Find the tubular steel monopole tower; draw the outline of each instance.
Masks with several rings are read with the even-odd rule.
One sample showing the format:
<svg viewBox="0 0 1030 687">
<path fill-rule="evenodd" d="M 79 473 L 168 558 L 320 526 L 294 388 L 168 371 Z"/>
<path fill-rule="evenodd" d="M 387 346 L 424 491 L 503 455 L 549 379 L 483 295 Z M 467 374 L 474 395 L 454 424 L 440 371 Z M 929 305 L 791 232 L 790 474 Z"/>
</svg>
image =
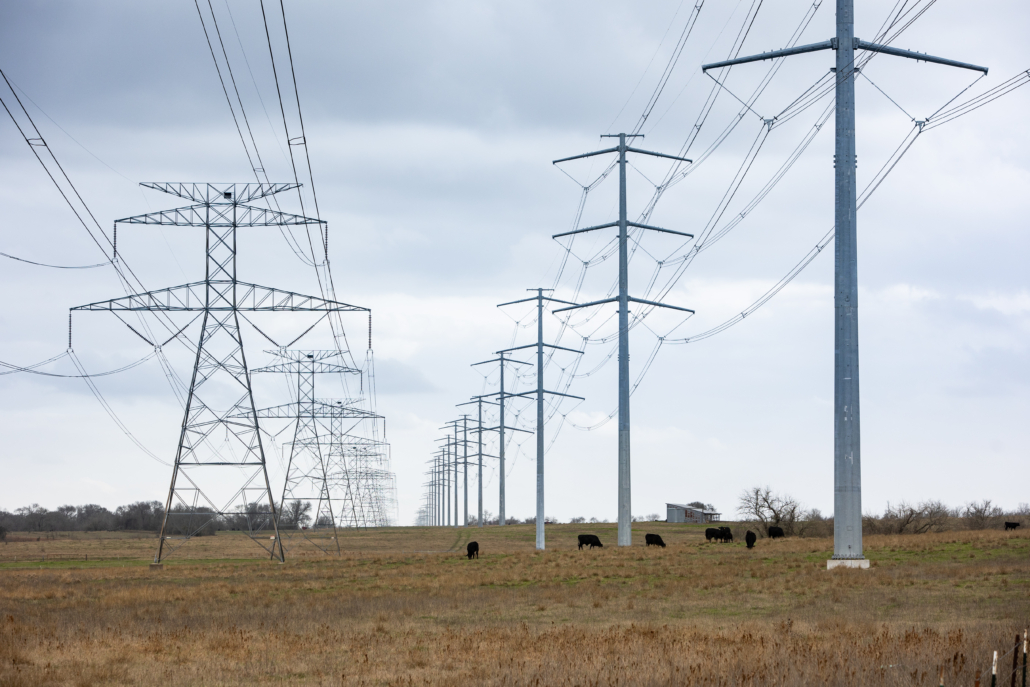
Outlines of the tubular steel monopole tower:
<svg viewBox="0 0 1030 687">
<path fill-rule="evenodd" d="M 855 120 L 855 51 L 860 50 L 881 53 L 988 73 L 987 68 L 868 42 L 856 38 L 854 28 L 854 0 L 836 0 L 836 37 L 821 43 L 800 46 L 704 65 L 704 71 L 750 62 L 830 49 L 836 51 L 835 156 L 835 328 L 834 403 L 834 555 L 828 566 L 868 567 L 868 561 L 864 559 L 862 535 L 861 483 L 857 273 L 857 202 Z"/>
<path fill-rule="evenodd" d="M 626 178 L 626 153 L 630 152 L 690 163 L 689 159 L 633 148 L 627 145 L 627 138 L 643 137 L 641 134 L 604 134 L 602 137 L 619 139 L 617 147 L 556 160 L 553 164 L 604 154 L 617 153 L 619 170 L 619 221 L 557 234 L 551 238 L 556 238 L 608 228 L 618 228 L 619 264 L 618 295 L 612 298 L 555 309 L 554 313 L 612 303 L 618 304 L 619 337 L 618 342 L 618 546 L 632 545 L 631 520 L 631 450 L 629 346 L 629 304 L 633 303 L 670 309 L 693 314 L 693 310 L 637 298 L 629 295 L 629 227 L 693 238 L 693 235 L 628 221 Z"/>
<path fill-rule="evenodd" d="M 544 301 L 574 306 L 573 303 L 542 295 L 551 289 L 536 288 L 528 290 L 538 293 L 535 297 L 500 304 L 499 307 L 535 301 L 537 305 L 537 343 L 499 351 L 499 354 L 527 349 L 536 349 L 537 389 L 533 392 L 518 394 L 523 397 L 536 396 L 536 502 L 536 549 L 545 550 L 545 472 L 544 468 L 545 450 L 545 419 L 544 394 L 554 395 L 581 400 L 584 398 L 544 389 L 544 347 L 580 354 L 583 352 L 544 342 L 543 327 Z"/>
<path fill-rule="evenodd" d="M 206 248 L 205 280 L 76 307 L 71 310 L 120 312 L 149 311 L 167 313 L 196 312 L 201 319 L 200 335 L 162 525 L 155 563 L 218 519 L 230 520 L 281 562 L 285 559 L 277 523 L 277 509 L 270 484 L 239 321 L 240 312 L 370 312 L 366 308 L 237 281 L 237 229 L 241 227 L 324 224 L 324 221 L 244 204 L 298 187 L 293 183 L 166 183 L 148 182 L 141 185 L 193 201 L 194 205 L 116 220 L 116 224 L 148 224 L 205 228 Z"/>
</svg>

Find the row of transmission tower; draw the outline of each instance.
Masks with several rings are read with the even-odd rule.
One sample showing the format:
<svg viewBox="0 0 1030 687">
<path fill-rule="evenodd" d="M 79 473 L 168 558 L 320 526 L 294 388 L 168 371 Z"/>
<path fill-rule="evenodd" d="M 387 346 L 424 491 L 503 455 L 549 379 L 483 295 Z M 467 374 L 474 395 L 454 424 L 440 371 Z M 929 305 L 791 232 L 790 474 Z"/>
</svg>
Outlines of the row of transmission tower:
<svg viewBox="0 0 1030 687">
<path fill-rule="evenodd" d="M 834 405 L 833 440 L 834 554 L 827 567 L 868 568 L 863 552 L 862 527 L 857 248 L 856 119 L 855 80 L 861 69 L 856 61 L 856 53 L 882 54 L 988 74 L 986 67 L 862 40 L 855 35 L 855 0 L 836 0 L 836 34 L 828 40 L 701 65 L 704 72 L 726 70 L 737 65 L 823 51 L 835 52 L 833 68 L 835 103 L 834 208 L 835 257 L 834 296 Z M 555 164 L 602 155 L 617 155 L 619 175 L 619 220 L 558 234 L 554 238 L 614 228 L 618 230 L 618 278 L 616 295 L 588 303 L 561 303 L 554 313 L 614 304 L 618 306 L 618 545 L 631 545 L 631 452 L 629 334 L 631 327 L 629 305 L 668 308 L 689 313 L 694 311 L 634 297 L 629 292 L 629 228 L 673 234 L 692 240 L 692 235 L 627 220 L 626 153 L 642 154 L 690 164 L 689 159 L 638 149 L 627 144 L 639 134 L 604 134 L 619 140 L 616 147 L 557 160 Z M 491 395 L 500 407 L 498 427 L 484 428 L 481 421 L 474 428 L 481 438 L 483 431 L 499 431 L 499 524 L 505 524 L 505 431 L 525 431 L 505 426 L 505 399 L 532 394 L 537 399 L 537 517 L 537 549 L 544 549 L 544 395 L 559 393 L 545 390 L 543 376 L 543 302 L 555 302 L 537 289 L 539 332 L 537 344 L 497 352 L 498 358 L 478 364 L 497 363 L 500 367 L 500 391 Z M 459 446 L 448 438 L 446 448 L 434 455 L 419 523 L 433 525 L 450 525 L 450 494 L 457 498 L 459 479 L 458 466 L 468 464 L 453 448 Z M 505 358 L 505 354 L 536 347 L 537 389 L 529 394 L 507 393 L 504 382 L 505 366 L 530 364 Z M 770 131 L 776 119 L 763 120 Z M 921 130 L 927 120 L 913 121 Z M 453 525 L 459 525 L 455 504 Z"/>
<path fill-rule="evenodd" d="M 240 281 L 237 277 L 238 229 L 267 226 L 316 225 L 324 231 L 324 221 L 249 204 L 298 187 L 296 183 L 143 183 L 145 187 L 187 199 L 192 205 L 117 220 L 115 225 L 155 225 L 204 228 L 206 250 L 204 280 L 75 307 L 72 311 L 106 311 L 114 314 L 155 348 L 177 339 L 195 356 L 155 560 L 156 564 L 194 537 L 220 529 L 239 529 L 264 548 L 272 558 L 284 561 L 287 553 L 309 544 L 328 554 L 341 551 L 337 529 L 344 527 L 376 527 L 390 524 L 395 508 L 396 487 L 385 439 L 385 420 L 360 399 L 322 399 L 314 393 L 318 375 L 360 376 L 362 371 L 343 362 L 349 350 L 298 350 L 291 347 L 324 319 L 346 313 L 371 314 L 368 308 Z M 247 317 L 247 313 L 310 313 L 318 318 L 291 343 L 272 350 L 273 363 L 256 369 L 249 367 L 244 346 L 242 319 L 267 339 L 272 340 Z M 276 420 L 294 423 L 282 489 L 274 488 L 268 473 L 266 443 L 270 434 L 262 425 Z M 293 402 L 263 409 L 255 403 L 252 374 L 283 374 L 293 381 Z M 140 318 L 139 329 L 149 333 L 152 325 L 140 316 L 148 312 L 174 336 L 158 345 L 122 318 Z M 189 327 L 199 321 L 196 343 L 186 338 Z M 189 319 L 181 328 L 175 319 L 185 313 Z"/>
</svg>

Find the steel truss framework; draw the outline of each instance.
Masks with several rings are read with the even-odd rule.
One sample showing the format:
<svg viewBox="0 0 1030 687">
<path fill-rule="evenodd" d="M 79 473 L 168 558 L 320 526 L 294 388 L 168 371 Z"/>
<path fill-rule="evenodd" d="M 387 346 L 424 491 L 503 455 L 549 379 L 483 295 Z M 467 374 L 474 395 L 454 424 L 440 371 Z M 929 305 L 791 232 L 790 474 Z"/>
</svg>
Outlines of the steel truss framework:
<svg viewBox="0 0 1030 687">
<path fill-rule="evenodd" d="M 366 421 L 377 422 L 384 418 L 349 401 L 329 402 L 315 399 L 315 374 L 361 372 L 331 361 L 343 353 L 336 351 L 281 350 L 268 352 L 279 357 L 279 362 L 253 371 L 293 374 L 297 377 L 296 402 L 259 410 L 258 418 L 296 420 L 281 504 L 280 532 L 287 547 L 296 532 L 325 553 L 340 552 L 336 529 L 345 526 L 378 526 L 389 524 L 388 500 L 395 491 L 393 475 L 381 466 L 387 444 L 374 439 L 350 434 L 356 425 Z M 311 529 L 307 529 L 299 516 L 294 523 L 286 515 L 301 515 L 300 504 L 314 511 Z"/>
<path fill-rule="evenodd" d="M 299 468 L 292 468 L 294 484 L 324 484 L 325 504 L 314 520 L 315 530 L 345 527 L 383 527 L 391 524 L 391 514 L 396 510 L 396 480 L 390 466 L 388 442 L 355 434 L 356 427 L 364 423 L 385 423 L 385 418 L 369 410 L 357 407 L 352 399 L 311 399 L 258 410 L 257 417 L 263 419 L 294 419 L 312 424 L 291 444 L 291 456 L 317 456 L 321 466 L 312 466 L 311 472 L 305 473 Z M 309 536 L 309 540 L 324 551 L 335 544 L 317 541 Z M 285 537 L 289 531 L 281 530 Z"/>
<path fill-rule="evenodd" d="M 316 224 L 324 229 L 324 221 L 248 206 L 242 204 L 296 188 L 299 184 L 167 183 L 148 182 L 141 185 L 191 200 L 197 205 L 116 220 L 116 224 L 148 224 L 204 227 L 206 236 L 206 264 L 204 281 L 79 306 L 71 310 L 112 311 L 201 312 L 201 330 L 155 561 L 159 562 L 192 537 L 205 533 L 217 519 L 245 531 L 275 559 L 286 560 L 278 529 L 278 514 L 267 472 L 265 455 L 244 348 L 238 314 L 243 311 L 288 312 L 369 312 L 366 308 L 237 281 L 237 227 Z"/>
</svg>

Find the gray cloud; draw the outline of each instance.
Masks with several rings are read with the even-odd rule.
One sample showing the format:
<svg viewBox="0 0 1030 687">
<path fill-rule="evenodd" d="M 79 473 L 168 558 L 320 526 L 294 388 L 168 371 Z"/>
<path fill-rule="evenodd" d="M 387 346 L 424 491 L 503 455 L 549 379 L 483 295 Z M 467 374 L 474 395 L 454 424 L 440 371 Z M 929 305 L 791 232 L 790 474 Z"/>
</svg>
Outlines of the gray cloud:
<svg viewBox="0 0 1030 687">
<path fill-rule="evenodd" d="M 534 336 L 493 306 L 553 282 L 563 249 L 548 237 L 570 227 L 580 190 L 549 161 L 596 148 L 598 134 L 635 126 L 691 4 L 438 2 L 286 4 L 321 210 L 331 226 L 330 247 L 340 299 L 373 308 L 381 410 L 388 418 L 405 523 L 411 520 L 421 490 L 423 463 L 451 406 L 492 388 L 469 364 Z M 1021 494 L 989 477 L 994 468 L 1025 460 L 1026 367 L 1025 188 L 1030 176 L 1030 146 L 1010 115 L 1030 106 L 1030 88 L 922 137 L 859 215 L 866 506 L 876 510 L 888 499 L 935 497 L 954 503 L 983 496 L 1014 506 Z M 117 173 L 97 161 L 27 100 L 37 124 L 105 227 L 119 217 L 185 204 L 134 185 L 143 180 L 248 179 L 251 175 L 193 4 L 52 2 L 0 5 L 0 66 L 46 114 Z M 743 323 L 710 340 L 662 350 L 634 398 L 636 512 L 660 511 L 665 500 L 706 500 L 731 513 L 738 491 L 751 483 L 769 483 L 829 512 L 832 474 L 832 250 L 826 250 L 795 283 Z M 0 378 L 4 466 L 17 465 L 16 480 L 0 484 L 0 502 L 128 501 L 161 495 L 168 471 L 140 455 L 88 396 L 82 383 L 13 376 Z M 694 334 L 738 313 L 791 268 L 832 224 L 832 119 L 786 178 L 741 225 L 697 260 L 667 300 L 698 310 L 676 335 Z M 0 251 L 56 263 L 95 262 L 98 255 L 10 123 L 0 126 Z M 123 294 L 109 269 L 62 274 L 7 261 L 0 272 L 0 286 L 11 296 L 0 307 L 0 361 L 35 362 L 65 349 L 68 306 Z M 1030 64 L 1021 31 L 1030 15 L 1023 3 L 1007 0 L 970 16 L 967 7 L 934 6 L 898 44 L 991 66 L 991 86 Z M 709 3 L 645 131 L 647 148 L 674 152 L 685 142 L 711 86 L 697 66 L 727 52 L 749 3 Z M 230 0 L 234 28 L 223 3 L 214 6 L 265 167 L 274 178 L 292 178 L 259 14 L 251 4 Z M 566 426 L 547 456 L 554 514 L 614 516 L 614 445 L 608 427 L 587 433 Z M 652 220 L 661 226 L 700 233 L 763 124 L 749 113 L 713 157 L 665 195 Z M 120 229 L 119 249 L 150 289 L 201 278 L 203 237 L 197 229 L 134 227 Z M 157 366 L 103 380 L 105 394 L 147 445 L 168 454 L 182 416 Z M 878 56 L 866 74 L 914 116 L 924 117 L 973 80 L 970 74 Z M 240 233 L 240 277 L 315 294 L 320 286 L 274 229 Z M 913 124 L 864 79 L 858 84 L 859 178 L 865 184 Z M 77 316 L 75 349 L 91 369 L 113 368 L 146 349 L 120 322 Z M 731 219 L 768 180 L 816 119 L 816 109 L 773 131 L 722 221 Z M 829 68 L 826 54 L 789 60 L 754 107 L 764 117 L 777 113 Z M 743 50 L 779 48 L 812 3 L 792 0 L 761 11 Z M 589 399 L 568 417 L 582 425 L 614 408 L 613 369 L 606 367 L 569 390 Z M 532 459 L 524 450 L 509 465 L 509 509 L 520 516 L 532 513 Z M 632 207 L 644 205 L 665 165 L 637 159 L 629 181 Z M 649 236 L 634 259 L 631 285 L 641 289 L 670 244 Z M 703 152 L 739 109 L 723 95 L 691 154 Z M 611 217 L 615 197 L 612 178 L 589 196 L 584 223 Z M 873 36 L 893 2 L 862 3 L 856 33 Z M 727 84 L 737 94 L 748 94 L 768 67 L 735 69 Z M 832 33 L 832 4 L 824 2 L 804 38 L 818 41 Z M 115 474 L 107 495 L 86 495 L 83 479 L 92 469 Z M 632 334 L 634 372 L 652 350 L 654 336 L 640 327 Z M 614 277 L 611 260 L 588 274 L 585 291 L 603 293 Z M 593 239 L 581 239 L 560 287 L 569 289 Z M 283 402 L 285 381 L 258 381 L 261 403 Z M 364 357 L 364 321 L 348 323 L 356 357 Z M 170 345 L 168 353 L 181 376 L 189 376 L 189 353 Z M 269 343 L 248 329 L 248 356 L 258 362 Z M 600 168 L 583 163 L 567 170 L 582 181 Z M 598 345 L 581 369 L 593 368 L 608 350 Z M 45 487 L 32 465 L 55 466 Z M 325 395 L 346 395 L 335 380 L 325 380 Z M 496 499 L 495 469 L 488 463 L 489 498 Z M 266 323 L 285 336 L 298 322 Z M 295 196 L 283 199 L 287 211 L 300 212 Z M 310 346 L 327 345 L 324 333 L 314 333 Z"/>
</svg>

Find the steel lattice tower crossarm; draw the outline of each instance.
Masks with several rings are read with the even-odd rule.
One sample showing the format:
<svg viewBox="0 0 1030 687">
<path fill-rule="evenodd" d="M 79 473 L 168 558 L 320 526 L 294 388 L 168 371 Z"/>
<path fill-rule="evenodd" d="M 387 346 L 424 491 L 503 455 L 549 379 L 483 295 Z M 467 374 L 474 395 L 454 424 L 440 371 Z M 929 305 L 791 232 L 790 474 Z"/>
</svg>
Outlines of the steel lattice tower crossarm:
<svg viewBox="0 0 1030 687">
<path fill-rule="evenodd" d="M 790 48 L 704 65 L 704 71 L 740 64 L 823 50 L 836 50 L 835 155 L 835 283 L 834 414 L 834 555 L 828 566 L 869 567 L 863 553 L 862 529 L 857 260 L 857 212 L 855 83 L 857 50 L 886 54 L 987 73 L 988 68 L 860 40 L 854 32 L 854 0 L 836 0 L 836 36 L 824 42 Z"/>
<path fill-rule="evenodd" d="M 297 415 L 280 504 L 279 530 L 281 535 L 288 541 L 293 532 L 301 532 L 313 545 L 326 552 L 326 547 L 308 535 L 300 520 L 301 511 L 297 511 L 297 522 L 283 523 L 283 517 L 289 504 L 296 501 L 314 506 L 313 530 L 332 529 L 332 536 L 327 545 L 335 547 L 336 553 L 340 553 L 339 541 L 336 530 L 337 519 L 334 510 L 334 494 L 330 491 L 328 457 L 319 438 L 315 394 L 315 374 L 361 374 L 359 370 L 332 361 L 343 355 L 342 351 L 281 350 L 267 351 L 279 359 L 274 364 L 253 370 L 254 373 L 276 373 L 296 375 Z"/>
<path fill-rule="evenodd" d="M 206 264 L 204 281 L 78 306 L 73 311 L 109 311 L 197 312 L 202 314 L 200 334 L 155 561 L 159 562 L 174 549 L 167 546 L 173 539 L 183 543 L 203 531 L 212 521 L 221 519 L 245 531 L 274 558 L 285 560 L 277 523 L 278 517 L 270 483 L 239 320 L 240 311 L 285 312 L 370 312 L 366 308 L 237 281 L 237 227 L 326 224 L 320 220 L 242 204 L 296 188 L 298 184 L 143 183 L 146 187 L 188 199 L 195 205 L 121 219 L 116 224 L 148 224 L 205 228 Z M 274 538 L 259 539 L 258 534 L 271 527 Z"/>
</svg>

